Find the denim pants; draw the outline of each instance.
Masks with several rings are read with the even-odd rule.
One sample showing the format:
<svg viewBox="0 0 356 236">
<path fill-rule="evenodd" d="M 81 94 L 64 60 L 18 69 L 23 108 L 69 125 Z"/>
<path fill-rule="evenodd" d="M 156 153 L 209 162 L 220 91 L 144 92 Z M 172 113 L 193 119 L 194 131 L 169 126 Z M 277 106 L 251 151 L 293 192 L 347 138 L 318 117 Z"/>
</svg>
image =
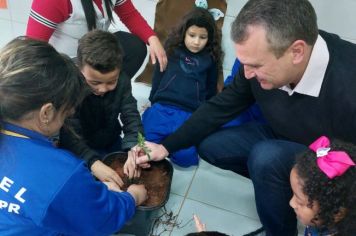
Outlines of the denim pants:
<svg viewBox="0 0 356 236">
<path fill-rule="evenodd" d="M 289 201 L 292 196 L 292 191 L 290 185 L 289 176 L 295 160 L 295 156 L 308 148 L 304 145 L 284 140 L 273 133 L 271 129 L 268 125 L 255 122 L 250 122 L 239 126 L 223 128 L 205 138 L 198 146 L 198 152 L 201 158 L 214 165 L 221 168 L 234 171 L 239 174 L 250 177 L 254 185 L 255 197 L 258 214 L 268 236 L 294 236 L 296 233 L 296 217 L 294 211 L 289 205 Z"/>
</svg>

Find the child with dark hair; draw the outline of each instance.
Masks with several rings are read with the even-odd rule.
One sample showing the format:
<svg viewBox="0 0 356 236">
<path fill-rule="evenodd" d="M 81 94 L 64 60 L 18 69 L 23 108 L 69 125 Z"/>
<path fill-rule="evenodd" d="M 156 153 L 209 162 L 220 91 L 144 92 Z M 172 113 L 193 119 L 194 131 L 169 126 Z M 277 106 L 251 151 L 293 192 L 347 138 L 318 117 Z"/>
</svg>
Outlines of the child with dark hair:
<svg viewBox="0 0 356 236">
<path fill-rule="evenodd" d="M 145 201 L 147 197 L 147 192 L 143 185 L 131 185 L 126 192 L 109 191 L 105 185 L 93 179 L 84 162 L 69 152 L 53 145 L 52 137 L 57 135 L 66 118 L 72 114 L 86 94 L 84 83 L 81 73 L 69 57 L 59 54 L 52 46 L 45 42 L 21 37 L 13 40 L 0 50 L 0 186 L 0 231 L 2 236 L 9 235 L 87 235 L 106 236 L 118 231 L 132 218 L 135 212 L 135 207 Z"/>
<path fill-rule="evenodd" d="M 190 233 L 185 236 L 227 236 L 227 234 L 222 233 L 215 231 L 202 231 L 200 232 Z"/>
<path fill-rule="evenodd" d="M 355 222 L 356 216 L 356 170 L 355 166 L 356 158 L 356 146 L 352 144 L 336 140 L 330 143 L 327 137 L 323 136 L 309 146 L 310 150 L 308 150 L 297 159 L 296 163 L 291 172 L 290 179 L 291 184 L 294 195 L 290 201 L 290 205 L 294 210 L 298 218 L 306 227 L 305 236 L 329 235 L 338 236 L 347 236 L 356 235 L 356 226 Z"/>
<path fill-rule="evenodd" d="M 159 65 L 156 66 L 152 81 L 152 89 L 149 98 L 151 102 L 152 106 L 145 111 L 143 115 L 143 122 L 146 138 L 146 140 L 159 143 L 183 124 L 200 105 L 217 93 L 217 83 L 218 73 L 221 68 L 222 55 L 221 44 L 221 36 L 218 31 L 213 16 L 204 8 L 197 7 L 185 15 L 180 23 L 169 35 L 165 45 L 169 60 L 166 71 L 162 72 L 159 69 Z M 195 147 L 191 147 L 171 154 L 171 160 L 176 164 L 185 167 L 198 164 L 198 155 Z"/>
<path fill-rule="evenodd" d="M 60 140 L 60 145 L 70 150 L 87 161 L 89 167 L 94 175 L 100 180 L 108 184 L 109 187 L 117 188 L 122 186 L 123 182 L 117 173 L 102 162 L 103 155 L 116 151 L 129 151 L 137 142 L 137 136 L 138 132 L 143 132 L 140 114 L 137 109 L 137 103 L 134 97 L 133 98 L 130 78 L 121 70 L 123 53 L 121 48 L 117 43 L 115 36 L 108 32 L 98 30 L 94 30 L 84 35 L 79 41 L 77 56 L 78 61 L 78 65 L 85 78 L 86 83 L 90 88 L 92 93 L 85 98 L 73 118 L 67 121 L 81 138 L 76 137 L 73 133 L 68 130 L 62 129 Z"/>
<path fill-rule="evenodd" d="M 32 0 L 32 4 L 30 14 L 27 25 L 26 36 L 51 43 L 59 52 L 64 53 L 71 57 L 75 57 L 79 39 L 85 34 L 90 31 L 96 29 L 107 31 L 111 23 L 115 24 L 114 17 L 114 13 L 118 16 L 121 22 L 128 28 L 131 33 L 120 31 L 115 32 L 114 34 L 119 44 L 123 45 L 124 53 L 123 71 L 131 78 L 136 74 L 143 62 L 147 54 L 146 43 L 149 47 L 150 58 L 154 65 L 157 59 L 161 65 L 161 71 L 165 68 L 167 61 L 165 52 L 158 38 L 146 21 L 134 6 L 131 0 Z"/>
</svg>

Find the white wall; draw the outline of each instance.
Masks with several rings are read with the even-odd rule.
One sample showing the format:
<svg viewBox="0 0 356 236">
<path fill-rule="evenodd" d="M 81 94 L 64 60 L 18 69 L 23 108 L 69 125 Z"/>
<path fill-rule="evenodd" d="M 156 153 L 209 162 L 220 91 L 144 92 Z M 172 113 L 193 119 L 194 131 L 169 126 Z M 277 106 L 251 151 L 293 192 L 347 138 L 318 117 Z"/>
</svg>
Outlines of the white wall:
<svg viewBox="0 0 356 236">
<path fill-rule="evenodd" d="M 335 33 L 339 35 L 343 38 L 356 43 L 356 0 L 310 0 L 310 1 L 314 7 L 317 14 L 319 28 L 327 31 Z M 227 16 L 224 22 L 224 28 L 223 32 L 225 33 L 223 40 L 223 45 L 225 52 L 225 58 L 224 69 L 229 70 L 232 66 L 235 57 L 234 52 L 231 48 L 232 48 L 232 43 L 229 36 L 229 29 L 233 20 L 237 15 L 240 10 L 247 1 L 248 0 L 228 0 L 228 7 Z"/>
<path fill-rule="evenodd" d="M 319 27 L 327 31 L 336 33 L 346 39 L 356 43 L 356 14 L 354 13 L 356 10 L 356 0 L 310 0 L 317 11 Z M 0 9 L 0 30 L 1 34 L 0 41 L 0 47 L 4 46 L 8 41 L 17 36 L 25 34 L 26 25 L 32 0 L 8 0 L 8 9 Z M 223 29 L 223 47 L 225 52 L 224 73 L 228 73 L 231 67 L 235 57 L 229 33 L 229 29 L 234 18 L 242 7 L 246 2 L 246 0 L 227 0 L 228 6 Z M 133 0 L 133 2 L 151 26 L 153 27 L 155 6 L 158 0 Z M 121 28 L 122 24 L 118 24 L 116 27 Z M 184 0 L 176 0 L 180 1 L 184 2 Z"/>
</svg>

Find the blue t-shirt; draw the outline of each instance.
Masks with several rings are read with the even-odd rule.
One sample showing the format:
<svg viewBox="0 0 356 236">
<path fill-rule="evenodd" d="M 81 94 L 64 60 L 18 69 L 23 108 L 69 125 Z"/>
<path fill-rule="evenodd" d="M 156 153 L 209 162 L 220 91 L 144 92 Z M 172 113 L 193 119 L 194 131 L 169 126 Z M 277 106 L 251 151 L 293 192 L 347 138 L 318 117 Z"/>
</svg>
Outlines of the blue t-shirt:
<svg viewBox="0 0 356 236">
<path fill-rule="evenodd" d="M 120 193 L 109 191 L 105 185 L 95 180 L 88 170 L 83 161 L 79 160 L 67 151 L 54 147 L 46 137 L 36 132 L 6 123 L 2 125 L 3 129 L 0 134 L 0 231 L 2 236 L 7 235 L 108 235 L 117 231 L 132 217 L 135 211 L 135 202 L 133 197 L 127 192 Z"/>
</svg>

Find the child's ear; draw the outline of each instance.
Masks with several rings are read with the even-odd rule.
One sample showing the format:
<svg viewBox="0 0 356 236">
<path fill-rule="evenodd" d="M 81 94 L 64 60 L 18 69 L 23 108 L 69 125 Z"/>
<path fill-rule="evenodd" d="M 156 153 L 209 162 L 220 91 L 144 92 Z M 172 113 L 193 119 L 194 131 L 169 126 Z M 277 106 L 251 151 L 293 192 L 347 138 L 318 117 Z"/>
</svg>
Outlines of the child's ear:
<svg viewBox="0 0 356 236">
<path fill-rule="evenodd" d="M 335 214 L 334 219 L 335 219 L 335 223 L 339 222 L 344 218 L 347 213 L 347 209 L 343 207 L 340 207 L 340 208 L 337 214 Z"/>
</svg>

